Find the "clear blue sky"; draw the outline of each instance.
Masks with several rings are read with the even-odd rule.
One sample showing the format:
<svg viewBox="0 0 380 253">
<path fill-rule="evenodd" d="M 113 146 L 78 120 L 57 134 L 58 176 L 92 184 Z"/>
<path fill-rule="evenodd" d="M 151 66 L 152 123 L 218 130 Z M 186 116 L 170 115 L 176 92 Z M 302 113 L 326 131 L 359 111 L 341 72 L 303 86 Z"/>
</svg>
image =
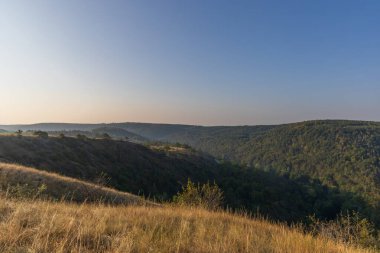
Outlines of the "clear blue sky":
<svg viewBox="0 0 380 253">
<path fill-rule="evenodd" d="M 146 1 L 80 1 L 76 0 L 58 1 L 51 0 L 41 1 L 0 1 L 0 124 L 44 122 L 113 122 L 130 121 L 180 123 L 214 125 L 267 124 L 317 119 L 356 119 L 380 121 L 380 0 L 319 0 L 285 1 L 281 0 L 243 1 L 200 0 Z"/>
</svg>

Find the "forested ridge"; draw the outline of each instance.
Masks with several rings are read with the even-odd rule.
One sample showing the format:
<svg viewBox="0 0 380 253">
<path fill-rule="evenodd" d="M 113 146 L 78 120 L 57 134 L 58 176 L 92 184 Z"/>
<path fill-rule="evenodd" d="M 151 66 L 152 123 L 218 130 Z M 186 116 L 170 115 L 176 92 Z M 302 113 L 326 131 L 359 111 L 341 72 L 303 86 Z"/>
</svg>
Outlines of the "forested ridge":
<svg viewBox="0 0 380 253">
<path fill-rule="evenodd" d="M 186 143 L 198 149 L 211 154 L 219 158 L 235 162 L 245 166 L 260 168 L 266 170 L 273 170 L 282 175 L 287 174 L 293 178 L 305 175 L 318 180 L 332 188 L 338 188 L 362 196 L 373 205 L 378 205 L 380 198 L 380 124 L 373 122 L 343 121 L 311 121 L 307 122 L 268 127 L 264 130 L 257 128 L 241 127 L 239 132 L 232 128 L 230 132 L 226 127 L 223 132 L 212 128 L 200 131 L 191 138 L 191 133 L 173 135 L 168 141 Z"/>
<path fill-rule="evenodd" d="M 83 133 L 93 137 L 94 129 L 99 134 L 103 131 L 110 134 L 114 139 L 123 138 L 123 133 L 132 134 L 147 142 L 147 146 L 166 143 L 182 143 L 193 147 L 183 153 L 155 150 L 125 141 L 64 138 L 27 138 L 1 139 L 0 148 L 9 142 L 25 151 L 6 153 L 10 150 L 18 150 L 13 147 L 4 148 L 0 156 L 11 161 L 55 171 L 70 176 L 93 180 L 104 171 L 111 177 L 110 184 L 120 190 L 143 194 L 160 199 L 170 199 L 190 177 L 194 182 L 217 181 L 225 191 L 226 205 L 238 208 L 257 210 L 282 220 L 300 219 L 311 213 L 316 213 L 321 217 L 331 218 L 342 210 L 358 210 L 379 224 L 380 203 L 380 124 L 376 122 L 333 120 L 322 120 L 279 125 L 259 126 L 230 126 L 208 127 L 185 125 L 126 123 L 91 125 L 83 125 Z M 58 132 L 59 125 L 40 125 L 33 126 Z M 68 129 L 81 129 L 81 125 L 70 125 L 63 125 Z"/>
<path fill-rule="evenodd" d="M 375 218 L 374 211 L 363 199 L 346 192 L 324 186 L 319 180 L 314 180 L 308 177 L 291 178 L 286 175 L 280 175 L 274 171 L 267 171 L 256 168 L 248 168 L 226 162 L 219 163 L 212 157 L 200 153 L 181 145 L 177 145 L 177 151 L 168 151 L 165 146 L 152 148 L 130 142 L 107 139 L 74 138 L 68 137 L 32 137 L 0 136 L 0 161 L 5 162 L 18 163 L 44 170 L 56 172 L 60 174 L 93 182 L 105 184 L 116 189 L 142 195 L 160 201 L 170 200 L 182 187 L 190 179 L 195 182 L 216 182 L 224 192 L 224 206 L 236 209 L 243 209 L 253 213 L 257 212 L 276 220 L 293 222 L 306 220 L 307 216 L 314 214 L 320 218 L 331 219 L 341 212 L 349 210 L 359 210 L 368 217 Z"/>
</svg>

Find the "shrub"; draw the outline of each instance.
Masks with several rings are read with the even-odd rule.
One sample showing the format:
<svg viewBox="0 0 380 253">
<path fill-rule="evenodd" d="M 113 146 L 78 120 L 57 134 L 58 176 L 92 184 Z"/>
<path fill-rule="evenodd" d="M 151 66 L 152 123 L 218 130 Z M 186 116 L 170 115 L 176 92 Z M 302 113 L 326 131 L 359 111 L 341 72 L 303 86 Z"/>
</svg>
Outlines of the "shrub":
<svg viewBox="0 0 380 253">
<path fill-rule="evenodd" d="M 216 210 L 222 207 L 223 201 L 223 193 L 216 183 L 212 184 L 208 183 L 202 185 L 193 183 L 189 178 L 187 184 L 187 185 L 182 188 L 182 192 L 179 192 L 174 198 L 174 202 L 180 205 L 190 206 L 195 207 L 200 207 L 211 210 Z"/>
<path fill-rule="evenodd" d="M 87 140 L 88 139 L 86 135 L 81 134 L 77 134 L 76 138 L 77 136 L 77 139 L 83 140 Z"/>
<path fill-rule="evenodd" d="M 102 139 L 107 140 L 111 140 L 112 139 L 110 135 L 106 133 L 104 133 L 99 137 Z"/>
<path fill-rule="evenodd" d="M 375 229 L 373 224 L 367 219 L 361 217 L 359 213 L 355 211 L 351 213 L 347 212 L 345 215 L 341 213 L 335 220 L 326 221 L 322 221 L 318 219 L 314 216 L 310 216 L 309 218 L 311 222 L 309 229 L 312 234 L 320 236 L 342 243 L 350 245 L 359 245 L 365 247 L 379 247 L 375 234 Z"/>
<path fill-rule="evenodd" d="M 37 188 L 31 185 L 27 184 L 18 184 L 14 185 L 8 185 L 5 195 L 9 198 L 24 199 L 35 199 L 39 197 L 47 190 L 47 186 L 44 184 L 39 185 Z"/>
<path fill-rule="evenodd" d="M 32 134 L 35 136 L 42 138 L 48 138 L 48 133 L 43 131 L 36 131 Z"/>
</svg>

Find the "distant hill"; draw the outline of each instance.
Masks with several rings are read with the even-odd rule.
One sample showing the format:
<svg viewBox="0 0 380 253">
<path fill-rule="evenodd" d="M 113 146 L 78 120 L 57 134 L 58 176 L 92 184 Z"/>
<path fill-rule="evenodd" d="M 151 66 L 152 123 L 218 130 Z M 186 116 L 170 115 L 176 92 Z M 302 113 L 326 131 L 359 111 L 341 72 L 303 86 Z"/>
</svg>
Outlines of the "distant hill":
<svg viewBox="0 0 380 253">
<path fill-rule="evenodd" d="M 105 126 L 106 127 L 101 127 L 93 129 L 91 132 L 95 134 L 101 134 L 105 133 L 110 135 L 111 137 L 116 138 L 126 139 L 126 138 L 131 141 L 140 142 L 144 142 L 148 141 L 148 139 L 139 135 L 126 130 L 122 128 Z"/>
<path fill-rule="evenodd" d="M 40 124 L 20 125 L 0 125 L 0 129 L 4 129 L 8 131 L 14 131 L 21 130 L 26 131 L 30 130 L 33 131 L 38 130 L 51 132 L 58 131 L 85 131 L 90 132 L 97 129 L 112 128 L 122 129 L 141 136 L 147 139 L 154 140 L 164 139 L 179 131 L 185 131 L 188 129 L 197 128 L 197 126 L 186 125 L 164 124 L 137 123 L 121 123 L 99 124 L 84 124 L 62 123 L 38 123 Z"/>
<path fill-rule="evenodd" d="M 83 124 L 61 123 L 38 123 L 40 124 L 10 125 L 0 125 L 0 129 L 3 129 L 9 131 L 15 131 L 20 130 L 25 131 L 29 130 L 54 131 L 68 131 L 75 130 L 86 131 L 90 131 L 96 128 L 101 127 L 106 125 L 104 124 Z"/>
<path fill-rule="evenodd" d="M 127 193 L 114 190 L 109 188 L 56 174 L 39 170 L 33 168 L 17 165 L 4 163 L 0 163 L 0 188 L 2 192 L 5 192 L 12 197 L 25 197 L 31 198 L 42 197 L 59 200 L 65 199 L 70 201 L 83 202 L 101 202 L 117 204 L 150 204 L 149 202 L 137 196 Z"/>
<path fill-rule="evenodd" d="M 129 131 L 140 135 L 148 139 L 153 140 L 165 140 L 171 137 L 173 134 L 180 133 L 192 132 L 197 129 L 203 128 L 204 127 L 190 125 L 170 124 L 161 124 L 139 123 L 113 123 L 109 125 L 112 126 L 125 129 Z"/>
<path fill-rule="evenodd" d="M 102 138 L 103 134 L 108 134 L 111 138 L 119 140 L 127 140 L 133 142 L 139 143 L 143 143 L 148 142 L 148 139 L 143 137 L 139 135 L 128 131 L 122 128 L 113 127 L 107 126 L 103 126 L 105 127 L 100 127 L 92 129 L 87 131 L 81 130 L 58 130 L 54 131 L 50 130 L 46 132 L 51 136 L 53 136 L 58 137 L 62 135 L 68 137 L 77 137 L 78 135 L 82 135 L 87 137 L 90 138 Z M 34 130 L 27 130 L 26 134 L 27 133 Z"/>
</svg>

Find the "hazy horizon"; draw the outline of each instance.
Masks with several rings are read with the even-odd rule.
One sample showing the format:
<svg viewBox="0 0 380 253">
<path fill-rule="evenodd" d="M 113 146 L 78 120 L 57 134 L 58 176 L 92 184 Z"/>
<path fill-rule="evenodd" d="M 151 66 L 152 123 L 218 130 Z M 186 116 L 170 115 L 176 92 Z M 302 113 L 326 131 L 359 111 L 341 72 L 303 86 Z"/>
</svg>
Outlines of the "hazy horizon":
<svg viewBox="0 0 380 253">
<path fill-rule="evenodd" d="M 131 123 L 134 124 L 161 124 L 166 125 L 164 124 L 171 125 L 189 125 L 211 127 L 216 126 L 214 127 L 223 126 L 248 126 L 271 125 L 278 125 L 298 123 L 312 121 L 353 121 L 374 122 L 378 122 L 380 121 L 369 120 L 347 119 L 331 119 L 325 118 L 327 119 L 311 119 L 298 121 L 282 122 L 275 123 L 269 124 L 222 124 L 218 125 L 214 124 L 198 124 L 175 122 L 151 122 L 147 121 L 143 122 L 133 121 L 129 121 L 107 122 L 53 122 L 42 122 L 26 123 L 4 124 L 0 122 L 0 126 L 21 126 L 51 124 L 84 125 L 99 125 L 106 124 L 104 125 L 113 124 Z"/>
<path fill-rule="evenodd" d="M 380 34 L 377 29 L 380 22 L 380 1 L 241 1 L 232 3 L 228 1 L 190 1 L 186 2 L 170 1 L 39 1 L 2 1 L 0 5 L 0 124 L 28 124 L 44 122 L 104 123 L 117 122 L 136 122 L 205 125 L 248 125 L 277 124 L 319 119 L 336 119 L 380 121 Z"/>
</svg>

